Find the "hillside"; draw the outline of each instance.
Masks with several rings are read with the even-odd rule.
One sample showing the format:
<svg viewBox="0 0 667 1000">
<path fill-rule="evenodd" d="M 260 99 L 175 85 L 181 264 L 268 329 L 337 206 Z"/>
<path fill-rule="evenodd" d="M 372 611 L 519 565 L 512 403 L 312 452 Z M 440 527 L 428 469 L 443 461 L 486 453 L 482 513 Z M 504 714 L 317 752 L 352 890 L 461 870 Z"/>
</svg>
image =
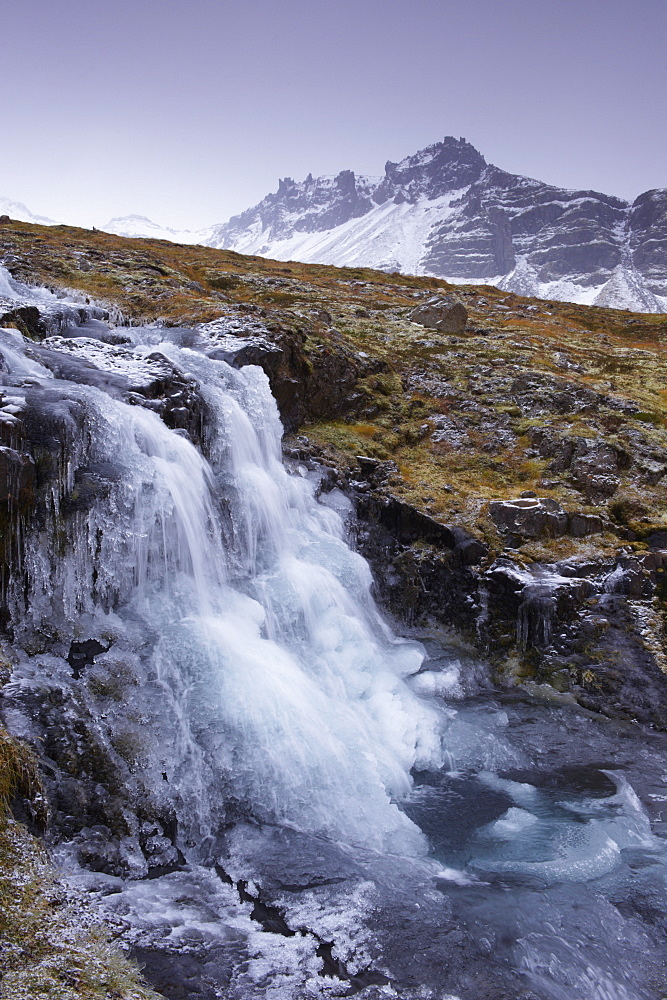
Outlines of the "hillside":
<svg viewBox="0 0 667 1000">
<path fill-rule="evenodd" d="M 345 268 L 282 263 L 225 251 L 146 240 L 127 240 L 99 232 L 13 223 L 0 227 L 1 260 L 14 278 L 101 305 L 116 320 L 195 327 L 209 323 L 235 363 L 260 363 L 268 373 L 288 432 L 285 446 L 290 462 L 323 463 L 332 470 L 327 488 L 338 485 L 355 497 L 360 516 L 359 545 L 375 566 L 380 594 L 393 612 L 415 622 L 431 615 L 486 651 L 503 683 L 547 681 L 593 708 L 611 711 L 610 703 L 655 722 L 666 718 L 660 675 L 665 663 L 662 550 L 667 548 L 667 320 L 663 317 L 525 298 L 490 287 L 454 287 L 436 279 Z M 0 320 L 36 338 L 73 321 L 57 298 L 42 311 L 9 304 Z M 412 321 L 411 311 L 434 297 L 454 297 L 466 305 L 468 323 L 456 333 L 442 333 Z M 635 668 L 645 677 L 646 690 L 639 694 L 627 679 Z M 614 667 L 622 643 L 628 676 Z"/>
<path fill-rule="evenodd" d="M 0 224 L 0 719 L 0 945 L 0 998 L 248 998 L 350 996 L 460 997 L 551 996 L 572 984 L 614 983 L 638 1000 L 664 994 L 664 932 L 654 870 L 664 858 L 664 744 L 667 727 L 666 318 L 556 303 L 376 271 L 281 263 L 205 248 L 12 222 Z M 514 939 L 529 940 L 537 971 L 530 981 Z M 554 920 L 568 948 L 567 964 L 553 963 Z M 502 950 L 491 961 L 479 934 Z"/>
<path fill-rule="evenodd" d="M 333 177 L 281 180 L 277 192 L 198 239 L 208 245 L 285 260 L 291 259 L 344 266 L 368 266 L 390 271 L 438 276 L 451 281 L 485 282 L 519 294 L 650 312 L 667 310 L 667 191 L 654 189 L 638 196 L 633 203 L 592 190 L 565 190 L 522 175 L 511 174 L 489 163 L 470 143 L 450 136 L 395 163 L 387 162 L 383 177 L 360 176 L 348 169 Z"/>
</svg>

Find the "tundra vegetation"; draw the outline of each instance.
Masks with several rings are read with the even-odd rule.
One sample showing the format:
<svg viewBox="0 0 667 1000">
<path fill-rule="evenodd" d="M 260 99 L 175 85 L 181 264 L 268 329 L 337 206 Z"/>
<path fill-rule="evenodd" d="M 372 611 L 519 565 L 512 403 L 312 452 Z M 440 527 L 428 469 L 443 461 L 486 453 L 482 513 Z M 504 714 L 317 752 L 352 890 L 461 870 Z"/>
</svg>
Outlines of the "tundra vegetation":
<svg viewBox="0 0 667 1000">
<path fill-rule="evenodd" d="M 664 726 L 667 682 L 652 708 L 625 694 L 622 658 L 636 656 L 617 637 L 631 635 L 639 657 L 664 672 L 667 596 L 661 552 L 667 549 L 667 317 L 524 298 L 485 286 L 453 286 L 439 280 L 353 268 L 283 263 L 200 247 L 120 237 L 61 226 L 43 227 L 11 222 L 0 225 L 0 260 L 16 279 L 103 306 L 113 322 L 191 327 L 226 316 L 235 320 L 239 343 L 249 341 L 247 359 L 265 366 L 286 426 L 285 452 L 291 462 L 316 462 L 329 469 L 329 484 L 353 492 L 372 531 L 360 534 L 360 547 L 392 585 L 378 581 L 379 594 L 394 612 L 414 621 L 421 617 L 458 627 L 463 642 L 480 640 L 500 682 L 549 684 L 591 709 Z M 35 826 L 46 823 L 35 760 L 27 748 L 0 732 L 0 873 L 3 913 L 2 997 L 152 997 L 93 921 L 72 916 L 78 904 L 56 880 L 24 820 Z M 555 616 L 582 626 L 562 633 L 557 649 L 529 601 L 516 595 L 507 582 L 541 566 L 584 583 L 551 593 Z M 416 323 L 414 311 L 436 297 L 464 303 L 468 322 L 454 333 Z M 37 341 L 48 333 L 37 310 L 7 308 L 0 321 Z M 616 604 L 603 604 L 609 586 L 590 583 L 616 571 L 624 582 Z M 483 619 L 480 602 L 482 584 L 493 598 Z M 8 803 L 24 802 L 13 819 Z"/>
</svg>

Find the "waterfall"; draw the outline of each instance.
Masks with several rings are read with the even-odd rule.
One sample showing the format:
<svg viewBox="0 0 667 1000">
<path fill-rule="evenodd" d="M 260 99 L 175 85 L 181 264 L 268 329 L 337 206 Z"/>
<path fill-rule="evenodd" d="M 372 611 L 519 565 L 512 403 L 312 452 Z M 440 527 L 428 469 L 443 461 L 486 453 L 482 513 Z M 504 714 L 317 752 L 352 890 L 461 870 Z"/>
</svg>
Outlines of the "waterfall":
<svg viewBox="0 0 667 1000">
<path fill-rule="evenodd" d="M 3 722 L 38 748 L 53 810 L 50 836 L 68 877 L 91 893 L 100 911 L 123 923 L 122 937 L 159 988 L 239 1000 L 294 1000 L 365 992 L 411 997 L 530 996 L 545 1000 L 652 1000 L 664 969 L 664 931 L 654 917 L 665 910 L 664 735 L 585 715 L 549 696 L 490 693 L 468 699 L 479 663 L 457 665 L 452 648 L 425 632 L 430 661 L 426 671 L 422 645 L 395 637 L 372 601 L 370 567 L 347 543 L 335 496 L 321 503 L 311 476 L 291 475 L 281 462 L 281 421 L 264 372 L 252 365 L 237 370 L 221 360 L 217 330 L 109 329 L 73 304 L 10 280 L 0 267 L 0 301 L 53 306 L 46 328 L 54 330 L 70 308 L 82 323 L 36 344 L 13 330 L 0 330 L 0 506 L 3 639 L 0 643 Z M 564 600 L 578 581 L 536 568 L 523 577 L 522 639 L 530 628 L 547 641 L 546 591 Z"/>
<path fill-rule="evenodd" d="M 370 596 L 371 576 L 366 562 L 346 545 L 340 516 L 315 500 L 313 483 L 287 473 L 281 462 L 281 424 L 265 373 L 253 366 L 236 370 L 196 349 L 156 342 L 156 331 L 133 330 L 133 347 L 113 347 L 83 338 L 67 341 L 56 337 L 26 351 L 18 334 L 2 333 L 6 380 L 48 426 L 57 425 L 61 448 L 44 526 L 27 538 L 25 556 L 30 627 L 81 641 L 94 637 L 106 651 L 94 661 L 123 682 L 120 702 L 105 708 L 110 743 L 132 759 L 134 775 L 177 811 L 181 849 L 198 844 L 231 815 L 288 826 L 358 845 L 401 853 L 422 852 L 423 836 L 396 804 L 410 791 L 413 766 L 437 766 L 441 747 L 436 711 L 408 687 L 424 656 L 419 645 L 393 637 Z M 158 357 L 196 387 L 206 408 L 204 456 L 183 431 L 170 429 L 150 407 L 130 404 L 118 388 L 118 377 L 137 379 Z"/>
</svg>

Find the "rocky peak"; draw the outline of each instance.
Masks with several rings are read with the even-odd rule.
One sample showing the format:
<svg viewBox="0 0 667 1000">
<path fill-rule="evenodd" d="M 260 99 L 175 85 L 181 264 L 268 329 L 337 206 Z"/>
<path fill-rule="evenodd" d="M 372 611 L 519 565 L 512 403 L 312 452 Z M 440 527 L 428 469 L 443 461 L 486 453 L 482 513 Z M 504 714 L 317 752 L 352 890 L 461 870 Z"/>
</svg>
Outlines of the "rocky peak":
<svg viewBox="0 0 667 1000">
<path fill-rule="evenodd" d="M 373 199 L 378 205 L 390 199 L 413 202 L 423 198 L 431 200 L 474 183 L 479 177 L 486 165 L 484 157 L 469 143 L 463 138 L 457 139 L 447 135 L 442 141 L 427 147 L 397 163 L 388 160 L 385 166 L 385 177 L 374 193 Z"/>
<path fill-rule="evenodd" d="M 425 274 L 456 281 L 486 282 L 521 294 L 651 312 L 667 312 L 667 190 L 655 189 L 640 195 L 632 205 L 616 197 L 590 190 L 567 190 L 503 170 L 491 164 L 464 138 L 447 137 L 397 162 L 387 161 L 382 178 L 360 176 L 347 169 L 334 177 L 307 177 L 305 181 L 281 180 L 278 191 L 227 224 L 211 230 L 204 245 L 289 260 Z"/>
<path fill-rule="evenodd" d="M 650 291 L 655 295 L 667 295 L 667 188 L 650 190 L 640 195 L 634 202 L 631 208 L 629 222 L 630 241 L 635 267 L 642 272 Z"/>
</svg>

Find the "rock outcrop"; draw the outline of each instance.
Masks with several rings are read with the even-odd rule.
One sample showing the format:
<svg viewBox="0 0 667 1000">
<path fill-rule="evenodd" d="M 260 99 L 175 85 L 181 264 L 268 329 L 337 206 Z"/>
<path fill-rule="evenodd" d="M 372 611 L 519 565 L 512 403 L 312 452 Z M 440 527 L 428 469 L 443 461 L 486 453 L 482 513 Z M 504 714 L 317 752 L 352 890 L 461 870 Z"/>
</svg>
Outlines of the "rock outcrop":
<svg viewBox="0 0 667 1000">
<path fill-rule="evenodd" d="M 462 302 L 447 298 L 440 298 L 436 296 L 419 306 L 410 313 L 410 320 L 427 328 L 446 333 L 456 334 L 461 333 L 465 330 L 468 319 L 468 314 Z"/>
</svg>

